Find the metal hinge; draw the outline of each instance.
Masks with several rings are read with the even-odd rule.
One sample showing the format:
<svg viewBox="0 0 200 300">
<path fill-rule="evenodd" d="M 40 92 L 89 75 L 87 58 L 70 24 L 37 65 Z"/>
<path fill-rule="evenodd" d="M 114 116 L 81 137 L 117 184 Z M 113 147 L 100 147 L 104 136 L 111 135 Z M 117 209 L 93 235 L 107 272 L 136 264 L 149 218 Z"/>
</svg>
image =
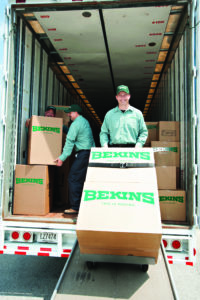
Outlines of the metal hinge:
<svg viewBox="0 0 200 300">
<path fill-rule="evenodd" d="M 195 164 L 193 166 L 193 172 L 194 176 L 197 176 L 198 174 L 198 166 L 199 165 Z"/>
<path fill-rule="evenodd" d="M 192 75 L 195 79 L 197 76 L 197 70 L 195 66 L 193 66 Z"/>
<path fill-rule="evenodd" d="M 3 162 L 0 162 L 0 178 L 2 181 L 4 173 L 3 166 Z"/>
<path fill-rule="evenodd" d="M 197 127 L 198 119 L 197 115 L 193 115 L 192 120 L 193 126 L 196 127 Z"/>
</svg>

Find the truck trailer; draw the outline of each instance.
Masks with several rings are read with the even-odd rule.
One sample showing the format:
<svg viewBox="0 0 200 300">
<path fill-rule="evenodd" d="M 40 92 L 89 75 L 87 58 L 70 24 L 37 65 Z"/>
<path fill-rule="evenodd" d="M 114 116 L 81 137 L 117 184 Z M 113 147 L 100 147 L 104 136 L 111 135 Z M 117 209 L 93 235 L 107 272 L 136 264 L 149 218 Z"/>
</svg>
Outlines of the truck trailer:
<svg viewBox="0 0 200 300">
<path fill-rule="evenodd" d="M 99 132 L 106 112 L 116 106 L 115 93 L 117 85 L 123 84 L 128 85 L 131 93 L 130 104 L 142 111 L 146 122 L 178 121 L 180 125 L 180 165 L 179 174 L 180 188 L 186 191 L 186 221 L 162 222 L 162 235 L 164 251 L 169 263 L 183 263 L 187 265 L 194 265 L 196 252 L 195 243 L 195 231 L 199 225 L 200 181 L 199 173 L 200 155 L 199 100 L 199 36 L 200 10 L 198 1 L 192 0 L 125 0 L 121 1 L 109 0 L 79 0 L 9 0 L 3 2 L 4 8 L 1 20 L 1 45 L 3 49 L 0 59 L 1 70 L 0 143 L 1 174 L 0 181 L 1 221 L 0 232 L 0 254 L 10 254 L 63 257 L 69 257 L 76 244 L 76 217 L 65 217 L 62 212 L 53 211 L 44 216 L 24 215 L 13 214 L 14 178 L 16 164 L 27 164 L 27 134 L 24 122 L 33 115 L 43 115 L 47 105 L 65 106 L 79 104 L 91 125 L 97 146 L 99 145 Z"/>
</svg>

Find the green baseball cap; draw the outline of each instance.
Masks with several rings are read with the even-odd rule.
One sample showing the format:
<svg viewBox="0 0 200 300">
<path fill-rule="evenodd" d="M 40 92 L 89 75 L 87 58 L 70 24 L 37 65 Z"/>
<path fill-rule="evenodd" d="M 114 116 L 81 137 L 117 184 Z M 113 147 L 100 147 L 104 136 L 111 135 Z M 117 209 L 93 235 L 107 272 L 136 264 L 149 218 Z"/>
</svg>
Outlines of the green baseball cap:
<svg viewBox="0 0 200 300">
<path fill-rule="evenodd" d="M 72 105 L 68 107 L 68 108 L 64 110 L 65 113 L 76 112 L 81 113 L 82 111 L 81 107 L 80 106 L 76 104 L 72 104 Z"/>
<path fill-rule="evenodd" d="M 48 105 L 45 111 L 47 111 L 51 109 L 55 112 L 53 113 L 56 113 L 56 108 L 55 107 L 50 105 L 49 107 Z"/>
<path fill-rule="evenodd" d="M 117 87 L 117 96 L 121 91 L 122 93 L 122 91 L 127 93 L 128 95 L 130 93 L 129 90 L 128 86 L 122 85 L 121 85 Z"/>
</svg>

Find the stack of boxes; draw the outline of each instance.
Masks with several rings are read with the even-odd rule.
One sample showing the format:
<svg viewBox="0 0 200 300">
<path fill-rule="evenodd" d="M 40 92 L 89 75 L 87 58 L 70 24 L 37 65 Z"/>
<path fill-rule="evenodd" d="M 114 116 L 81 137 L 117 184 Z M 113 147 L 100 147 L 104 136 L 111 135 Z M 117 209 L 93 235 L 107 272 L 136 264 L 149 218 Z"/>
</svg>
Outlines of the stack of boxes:
<svg viewBox="0 0 200 300">
<path fill-rule="evenodd" d="M 15 174 L 14 201 L 13 212 L 14 214 L 39 215 L 45 215 L 49 213 L 52 206 L 53 192 L 53 187 L 56 186 L 56 180 L 55 171 L 60 168 L 54 168 L 55 160 L 62 152 L 63 120 L 62 118 L 56 115 L 56 117 L 50 117 L 32 116 L 29 124 L 28 143 L 28 154 L 27 165 L 16 165 Z M 55 188 L 59 190 L 59 186 Z M 60 172 L 63 172 L 62 168 Z"/>
<path fill-rule="evenodd" d="M 118 148 L 104 149 L 106 148 L 92 148 L 85 182 L 83 190 L 77 225 L 77 235 L 81 253 L 86 254 L 136 256 L 153 258 L 157 261 L 161 238 L 161 223 L 156 173 L 154 165 L 154 161 L 153 150 L 149 148 L 138 149 Z M 124 167 L 125 163 L 128 168 L 119 168 L 120 165 Z"/>
<path fill-rule="evenodd" d="M 186 200 L 185 191 L 179 189 L 179 181 L 180 159 L 180 143 L 179 126 L 179 122 L 169 121 L 161 121 L 157 123 L 157 131 L 154 127 L 154 136 L 155 140 L 151 139 L 152 135 L 151 131 L 153 130 L 152 127 L 148 127 L 152 124 L 147 122 L 147 126 L 150 138 L 151 147 L 153 148 L 154 152 L 155 161 L 160 201 L 161 217 L 163 221 L 186 221 Z"/>
</svg>

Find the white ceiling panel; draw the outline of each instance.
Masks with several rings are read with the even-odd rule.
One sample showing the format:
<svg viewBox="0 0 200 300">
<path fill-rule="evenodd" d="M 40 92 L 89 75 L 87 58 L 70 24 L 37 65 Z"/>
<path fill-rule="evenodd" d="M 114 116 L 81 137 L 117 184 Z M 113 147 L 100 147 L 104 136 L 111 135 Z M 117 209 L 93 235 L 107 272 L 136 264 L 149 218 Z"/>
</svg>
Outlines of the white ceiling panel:
<svg viewBox="0 0 200 300">
<path fill-rule="evenodd" d="M 34 13 L 36 17 L 46 33 L 54 47 L 72 74 L 78 84 L 100 117 L 103 118 L 107 110 L 116 105 L 115 97 L 111 73 L 108 61 L 108 55 L 105 44 L 105 37 L 103 33 L 99 12 L 98 10 L 76 10 L 72 11 L 56 11 L 38 12 Z M 171 9 L 171 6 L 159 6 L 157 7 L 127 8 L 104 9 L 102 12 L 108 46 L 113 74 L 114 83 L 115 87 L 120 84 L 125 84 L 129 86 L 135 106 L 142 110 L 144 106 L 154 71 Z M 85 12 L 91 14 L 89 18 L 83 16 Z"/>
<path fill-rule="evenodd" d="M 146 84 L 145 83 L 146 78 L 152 78 L 162 41 L 171 8 L 169 5 L 164 7 L 154 7 L 132 8 L 122 8 L 113 10 L 109 9 L 103 11 L 109 48 L 114 76 L 116 85 L 128 82 L 130 89 L 136 87 L 134 81 L 142 80 L 142 89 L 144 89 Z M 147 88 L 149 87 L 149 83 L 147 80 Z M 152 42 L 156 45 L 151 46 Z"/>
</svg>

